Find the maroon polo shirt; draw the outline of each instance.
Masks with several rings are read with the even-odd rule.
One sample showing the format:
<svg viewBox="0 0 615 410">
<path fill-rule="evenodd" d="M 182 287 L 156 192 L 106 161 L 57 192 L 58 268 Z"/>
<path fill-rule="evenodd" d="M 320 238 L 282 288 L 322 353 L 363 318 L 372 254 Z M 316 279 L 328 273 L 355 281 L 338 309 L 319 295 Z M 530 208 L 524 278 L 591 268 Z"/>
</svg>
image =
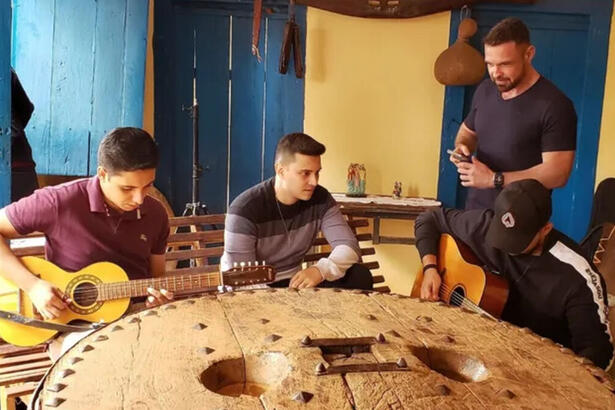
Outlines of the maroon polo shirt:
<svg viewBox="0 0 615 410">
<path fill-rule="evenodd" d="M 105 205 L 98 178 L 95 176 L 55 186 L 39 189 L 29 196 L 9 205 L 5 208 L 8 219 L 19 234 L 23 235 L 36 231 L 44 232 L 46 239 L 45 251 L 47 259 L 68 271 L 77 271 L 90 264 L 103 261 L 113 262 L 122 267 L 131 279 L 139 279 L 151 277 L 149 260 L 150 254 L 164 254 L 169 231 L 168 216 L 160 203 L 147 195 L 139 210 L 121 213 Z"/>
</svg>

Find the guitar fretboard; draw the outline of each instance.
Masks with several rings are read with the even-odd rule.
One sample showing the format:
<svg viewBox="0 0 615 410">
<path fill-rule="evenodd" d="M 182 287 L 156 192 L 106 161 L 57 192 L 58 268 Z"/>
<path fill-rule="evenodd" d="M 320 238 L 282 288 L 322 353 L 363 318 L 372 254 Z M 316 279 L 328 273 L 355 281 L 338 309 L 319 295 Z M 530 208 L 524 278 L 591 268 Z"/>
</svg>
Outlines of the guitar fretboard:
<svg viewBox="0 0 615 410">
<path fill-rule="evenodd" d="M 217 288 L 220 284 L 220 280 L 219 273 L 205 273 L 207 274 L 184 275 L 172 276 L 161 278 L 134 280 L 124 282 L 104 283 L 98 285 L 98 300 L 101 301 L 133 297 L 139 297 L 148 295 L 147 288 L 161 289 L 165 289 L 175 293 L 180 293 L 192 291 L 199 291 Z"/>
</svg>

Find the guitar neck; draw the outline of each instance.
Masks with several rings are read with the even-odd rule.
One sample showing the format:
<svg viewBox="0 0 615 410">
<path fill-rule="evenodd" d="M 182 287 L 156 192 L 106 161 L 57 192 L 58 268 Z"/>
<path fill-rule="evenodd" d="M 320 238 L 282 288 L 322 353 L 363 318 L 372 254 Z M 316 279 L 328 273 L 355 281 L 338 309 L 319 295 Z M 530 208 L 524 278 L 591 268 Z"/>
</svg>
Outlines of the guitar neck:
<svg viewBox="0 0 615 410">
<path fill-rule="evenodd" d="M 147 288 L 164 289 L 175 293 L 194 292 L 214 290 L 221 284 L 219 273 L 215 272 L 209 273 L 189 275 L 181 275 L 158 278 L 134 280 L 123 282 L 103 283 L 98 285 L 99 295 L 98 300 L 102 301 L 126 298 L 141 297 L 148 295 Z"/>
</svg>

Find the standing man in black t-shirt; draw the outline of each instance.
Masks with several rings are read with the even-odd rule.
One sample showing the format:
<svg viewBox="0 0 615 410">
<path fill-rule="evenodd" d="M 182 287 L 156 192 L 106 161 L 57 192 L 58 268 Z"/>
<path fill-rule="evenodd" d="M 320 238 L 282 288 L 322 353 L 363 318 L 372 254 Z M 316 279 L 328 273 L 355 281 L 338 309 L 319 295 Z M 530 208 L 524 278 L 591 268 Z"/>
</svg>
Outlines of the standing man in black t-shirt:
<svg viewBox="0 0 615 410">
<path fill-rule="evenodd" d="M 417 219 L 415 225 L 416 245 L 422 260 L 424 276 L 421 289 L 421 299 L 438 300 L 441 280 L 437 265 L 438 243 L 441 234 L 446 233 L 468 246 L 483 264 L 492 272 L 498 272 L 509 282 L 509 295 L 501 318 L 521 327 L 527 327 L 539 334 L 571 348 L 579 355 L 590 359 L 598 366 L 606 368 L 613 362 L 613 347 L 607 314 L 608 310 L 605 282 L 593 265 L 585 258 L 579 246 L 571 239 L 555 229 L 549 220 L 551 213 L 550 191 L 537 181 L 529 179 L 510 183 L 504 188 L 495 201 L 494 209 L 472 210 L 440 209 L 423 213 Z"/>
<path fill-rule="evenodd" d="M 538 73 L 531 64 L 536 51 L 530 43 L 529 31 L 521 19 L 507 18 L 495 25 L 484 39 L 485 57 L 490 79 L 485 79 L 478 87 L 474 95 L 471 109 L 461 126 L 455 139 L 455 152 L 468 156 L 475 153 L 470 162 L 460 161 L 451 155 L 451 161 L 457 166 L 462 186 L 469 187 L 466 209 L 492 208 L 495 198 L 504 186 L 515 181 L 530 178 L 538 180 L 549 189 L 565 186 L 572 169 L 576 144 L 577 117 L 572 102 L 552 83 Z"/>
</svg>

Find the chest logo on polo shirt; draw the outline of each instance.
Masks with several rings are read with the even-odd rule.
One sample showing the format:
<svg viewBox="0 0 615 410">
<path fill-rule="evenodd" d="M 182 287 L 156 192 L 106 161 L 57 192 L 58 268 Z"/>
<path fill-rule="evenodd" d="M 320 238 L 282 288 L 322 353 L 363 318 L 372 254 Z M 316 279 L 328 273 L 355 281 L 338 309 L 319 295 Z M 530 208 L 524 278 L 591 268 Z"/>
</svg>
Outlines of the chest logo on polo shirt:
<svg viewBox="0 0 615 410">
<path fill-rule="evenodd" d="M 141 234 L 140 237 L 141 240 L 145 242 L 149 241 L 148 240 L 148 239 L 147 235 L 143 234 Z"/>
<path fill-rule="evenodd" d="M 510 212 L 506 212 L 506 213 L 502 215 L 501 220 L 502 224 L 507 228 L 513 228 L 515 225 L 515 220 L 513 216 Z"/>
</svg>

